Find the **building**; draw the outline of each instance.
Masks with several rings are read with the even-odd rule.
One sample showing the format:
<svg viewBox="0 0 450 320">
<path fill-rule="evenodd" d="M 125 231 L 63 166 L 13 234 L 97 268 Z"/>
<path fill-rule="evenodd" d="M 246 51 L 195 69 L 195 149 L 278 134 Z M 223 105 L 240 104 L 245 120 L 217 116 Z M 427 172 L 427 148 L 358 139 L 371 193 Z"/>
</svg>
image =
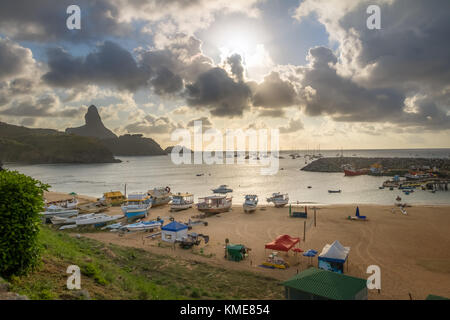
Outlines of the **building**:
<svg viewBox="0 0 450 320">
<path fill-rule="evenodd" d="M 354 277 L 320 269 L 314 268 L 309 268 L 281 284 L 285 287 L 285 297 L 289 300 L 367 300 L 368 298 L 367 280 Z"/>
<path fill-rule="evenodd" d="M 164 241 L 173 243 L 177 241 L 178 240 L 182 240 L 183 237 L 187 237 L 188 226 L 184 224 L 174 221 L 166 225 L 161 228 L 161 239 Z"/>
</svg>

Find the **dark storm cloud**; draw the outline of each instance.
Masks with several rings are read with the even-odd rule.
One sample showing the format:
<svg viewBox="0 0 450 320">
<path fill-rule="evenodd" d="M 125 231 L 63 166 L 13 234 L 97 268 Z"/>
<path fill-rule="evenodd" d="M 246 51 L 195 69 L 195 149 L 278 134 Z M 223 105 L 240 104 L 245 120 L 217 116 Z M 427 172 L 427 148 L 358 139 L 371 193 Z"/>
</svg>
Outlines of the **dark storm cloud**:
<svg viewBox="0 0 450 320">
<path fill-rule="evenodd" d="M 280 134 L 281 133 L 293 133 L 299 131 L 303 129 L 303 124 L 301 120 L 299 119 L 290 119 L 289 123 L 287 125 L 283 127 L 279 127 Z"/>
<path fill-rule="evenodd" d="M 0 114 L 8 116 L 29 117 L 77 117 L 81 115 L 86 110 L 83 108 L 72 108 L 74 107 L 60 108 L 62 109 L 57 108 L 57 102 L 54 96 L 44 96 L 34 101 L 30 99 L 27 99 L 23 101 L 15 101 L 8 107 L 0 110 Z"/>
<path fill-rule="evenodd" d="M 303 88 L 301 95 L 307 114 L 315 116 L 326 114 L 330 115 L 337 121 L 356 122 L 386 122 L 409 126 L 421 127 L 430 130 L 450 129 L 450 43 L 447 39 L 450 32 L 450 20 L 447 15 L 450 10 L 450 2 L 446 0 L 421 1 L 417 0 L 396 0 L 391 3 L 381 4 L 381 30 L 369 30 L 366 26 L 367 15 L 365 11 L 371 1 L 364 1 L 349 10 L 345 9 L 345 3 L 336 2 L 334 5 L 343 7 L 335 10 L 326 10 L 320 6 L 315 9 L 330 34 L 340 41 L 340 45 L 338 58 L 329 48 L 321 47 L 310 49 L 309 58 L 310 66 L 297 68 L 302 77 L 301 84 Z M 307 0 L 304 8 L 313 3 Z M 338 12 L 345 12 L 342 16 Z"/>
<path fill-rule="evenodd" d="M 93 40 L 101 38 L 107 35 L 124 35 L 130 32 L 130 25 L 119 22 L 119 7 L 113 1 L 101 0 L 92 1 L 84 0 L 73 1 L 71 0 L 42 0 L 38 1 L 18 0 L 12 1 L 0 1 L 0 28 L 3 33 L 17 40 L 21 40 L 40 41 L 44 42 L 61 40 L 70 41 L 78 41 Z M 81 30 L 68 30 L 66 26 L 66 20 L 69 16 L 66 12 L 67 7 L 73 4 L 78 5 L 81 9 Z"/>
<path fill-rule="evenodd" d="M 227 62 L 230 66 L 231 68 L 231 72 L 235 77 L 237 81 L 243 81 L 244 77 L 244 68 L 242 64 L 242 57 L 238 54 L 234 54 L 227 58 Z"/>
<path fill-rule="evenodd" d="M 286 107 L 291 106 L 296 104 L 297 100 L 297 94 L 291 82 L 286 80 L 281 80 L 279 73 L 275 72 L 271 72 L 270 74 L 265 77 L 263 82 L 259 84 L 254 88 L 253 105 L 258 107 L 273 108 Z"/>
<path fill-rule="evenodd" d="M 32 59 L 31 52 L 29 49 L 27 49 L 8 39 L 4 39 L 0 38 L 0 80 L 8 78 L 16 75 L 26 71 L 27 65 Z"/>
<path fill-rule="evenodd" d="M 209 70 L 200 75 L 195 82 L 186 86 L 187 92 L 187 103 L 191 106 L 208 109 L 212 115 L 223 117 L 228 117 L 241 116 L 245 110 L 249 107 L 249 103 L 251 98 L 251 91 L 248 85 L 242 82 L 235 82 L 224 69 L 216 67 Z"/>
<path fill-rule="evenodd" d="M 48 64 L 50 71 L 43 76 L 43 80 L 50 85 L 69 88 L 87 84 L 99 84 L 114 85 L 121 89 L 135 90 L 146 85 L 149 77 L 148 73 L 137 65 L 137 63 L 131 53 L 113 42 L 107 41 L 97 47 L 97 51 L 90 53 L 85 57 L 74 57 L 69 53 L 60 48 L 48 49 Z"/>
<path fill-rule="evenodd" d="M 151 115 L 146 115 L 142 120 L 129 124 L 125 128 L 125 130 L 130 133 L 158 134 L 162 134 L 169 133 L 173 131 L 178 128 L 178 125 L 174 123 L 167 117 L 163 116 L 164 117 L 159 117 Z"/>
</svg>

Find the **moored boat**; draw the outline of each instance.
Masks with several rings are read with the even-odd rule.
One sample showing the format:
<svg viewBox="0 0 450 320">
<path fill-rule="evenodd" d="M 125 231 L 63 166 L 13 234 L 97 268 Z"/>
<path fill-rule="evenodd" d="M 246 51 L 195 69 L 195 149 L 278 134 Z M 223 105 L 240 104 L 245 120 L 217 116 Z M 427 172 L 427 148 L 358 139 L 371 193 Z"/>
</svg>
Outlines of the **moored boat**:
<svg viewBox="0 0 450 320">
<path fill-rule="evenodd" d="M 245 198 L 243 205 L 244 212 L 251 212 L 255 211 L 258 203 L 258 196 L 256 195 L 246 195 Z"/>
<path fill-rule="evenodd" d="M 224 195 L 216 195 L 212 196 L 206 196 L 208 197 L 199 198 L 199 202 L 197 204 L 197 209 L 202 212 L 209 213 L 219 213 L 226 212 L 230 210 L 232 205 L 232 197 L 228 197 Z"/>
<path fill-rule="evenodd" d="M 121 207 L 123 212 L 128 219 L 136 219 L 140 218 L 147 217 L 149 209 L 153 206 L 149 195 L 144 193 L 135 193 L 129 195 L 125 203 Z"/>
<path fill-rule="evenodd" d="M 153 207 L 170 203 L 171 197 L 170 189 L 167 185 L 166 187 L 159 187 L 148 191 L 147 193 L 150 197 L 150 200 L 152 204 L 152 208 Z"/>
<path fill-rule="evenodd" d="M 230 188 L 226 185 L 220 185 L 218 188 L 212 189 L 213 193 L 217 193 L 224 194 L 233 192 L 233 189 Z"/>
<path fill-rule="evenodd" d="M 341 192 L 340 188 L 339 190 L 328 190 L 328 193 L 341 193 Z"/>
<path fill-rule="evenodd" d="M 63 217 L 65 218 L 78 215 L 79 211 L 75 209 L 69 209 L 56 205 L 53 204 L 46 206 L 45 211 L 40 213 L 44 218 L 45 219 L 49 219 L 53 217 Z"/>
<path fill-rule="evenodd" d="M 289 198 L 288 194 L 282 194 L 279 192 L 277 193 L 273 193 L 271 197 L 267 198 L 267 202 L 273 202 L 274 204 L 277 208 L 285 206 L 289 202 Z"/>
<path fill-rule="evenodd" d="M 366 170 L 358 170 L 348 169 L 344 169 L 344 172 L 345 176 L 355 176 L 364 175 L 368 173 L 368 171 Z"/>
<path fill-rule="evenodd" d="M 194 202 L 194 195 L 189 193 L 177 193 L 172 196 L 171 209 L 171 211 L 179 211 L 188 209 L 192 207 Z"/>
</svg>

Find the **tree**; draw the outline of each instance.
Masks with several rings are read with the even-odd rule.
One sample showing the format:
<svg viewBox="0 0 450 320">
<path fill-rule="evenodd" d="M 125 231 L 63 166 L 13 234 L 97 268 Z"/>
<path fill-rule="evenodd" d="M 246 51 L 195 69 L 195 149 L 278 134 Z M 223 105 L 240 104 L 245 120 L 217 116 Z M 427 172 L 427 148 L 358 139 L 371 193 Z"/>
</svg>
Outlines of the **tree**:
<svg viewBox="0 0 450 320">
<path fill-rule="evenodd" d="M 20 275 L 29 271 L 35 267 L 39 261 L 40 247 L 38 243 L 38 236 L 41 222 L 40 213 L 44 206 L 43 193 L 49 186 L 39 181 L 15 171 L 4 170 L 0 172 L 0 275 L 4 277 L 9 277 L 13 275 Z"/>
</svg>

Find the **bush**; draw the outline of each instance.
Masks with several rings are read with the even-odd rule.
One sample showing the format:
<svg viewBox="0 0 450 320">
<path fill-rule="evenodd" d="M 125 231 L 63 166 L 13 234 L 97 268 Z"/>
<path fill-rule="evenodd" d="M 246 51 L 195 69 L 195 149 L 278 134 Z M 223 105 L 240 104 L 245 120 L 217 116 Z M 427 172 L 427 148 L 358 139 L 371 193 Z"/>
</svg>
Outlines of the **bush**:
<svg viewBox="0 0 450 320">
<path fill-rule="evenodd" d="M 39 261 L 39 252 L 38 235 L 40 227 L 40 213 L 44 207 L 43 194 L 44 190 L 47 190 L 48 186 L 32 178 L 14 171 L 2 170 L 0 173 L 0 275 L 4 277 L 8 278 L 14 275 L 21 275 L 34 268 Z"/>
</svg>

